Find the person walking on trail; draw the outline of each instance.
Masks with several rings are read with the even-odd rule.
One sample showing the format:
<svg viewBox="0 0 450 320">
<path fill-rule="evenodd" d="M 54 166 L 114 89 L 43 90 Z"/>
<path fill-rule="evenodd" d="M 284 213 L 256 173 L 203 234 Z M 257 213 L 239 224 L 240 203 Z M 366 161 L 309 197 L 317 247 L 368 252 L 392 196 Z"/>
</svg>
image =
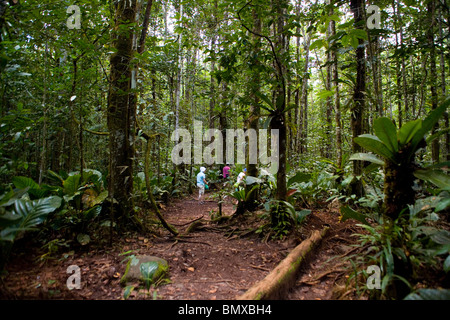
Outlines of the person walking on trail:
<svg viewBox="0 0 450 320">
<path fill-rule="evenodd" d="M 207 186 L 206 175 L 205 173 L 206 169 L 205 167 L 201 167 L 200 170 L 200 171 L 197 175 L 197 186 L 199 189 L 199 193 L 198 202 L 199 200 L 201 204 L 204 202 L 201 200 L 203 195 L 205 191 L 205 186 Z"/>
<path fill-rule="evenodd" d="M 228 164 L 224 167 L 223 168 L 223 178 L 226 179 L 229 177 L 229 172 L 231 168 L 230 168 Z"/>
<path fill-rule="evenodd" d="M 247 169 L 245 167 L 242 172 L 240 172 L 238 176 L 237 181 L 238 184 L 242 182 L 243 182 L 244 179 L 246 174 Z"/>
<path fill-rule="evenodd" d="M 237 181 L 235 185 L 236 189 L 237 189 L 239 185 L 243 182 L 246 174 L 247 169 L 245 168 L 244 167 L 243 171 L 240 172 L 237 178 Z"/>
</svg>

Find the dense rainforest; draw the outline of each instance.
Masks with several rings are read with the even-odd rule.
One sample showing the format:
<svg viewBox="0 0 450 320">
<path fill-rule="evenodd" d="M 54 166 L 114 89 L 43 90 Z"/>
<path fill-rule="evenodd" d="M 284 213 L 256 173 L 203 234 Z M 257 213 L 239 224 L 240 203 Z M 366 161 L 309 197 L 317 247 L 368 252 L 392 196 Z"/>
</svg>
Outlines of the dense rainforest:
<svg viewBox="0 0 450 320">
<path fill-rule="evenodd" d="M 300 268 L 290 257 L 308 244 L 316 261 L 301 267 L 317 271 L 315 281 L 302 278 L 302 271 L 271 282 L 285 283 L 285 288 L 303 284 L 296 294 L 284 295 L 285 299 L 315 299 L 320 292 L 322 299 L 450 299 L 450 205 L 449 152 L 450 4 L 447 0 L 341 0 L 160 0 L 0 0 L 0 289 L 2 298 L 133 299 L 233 299 L 237 297 L 254 299 L 272 293 L 269 271 Z M 124 278 L 134 265 L 140 265 L 136 283 Z M 217 265 L 229 272 L 223 277 L 217 272 L 207 276 L 207 269 Z M 189 286 L 199 282 L 200 293 L 192 289 L 184 295 L 175 295 Z M 29 277 L 33 283 L 19 282 Z"/>
</svg>

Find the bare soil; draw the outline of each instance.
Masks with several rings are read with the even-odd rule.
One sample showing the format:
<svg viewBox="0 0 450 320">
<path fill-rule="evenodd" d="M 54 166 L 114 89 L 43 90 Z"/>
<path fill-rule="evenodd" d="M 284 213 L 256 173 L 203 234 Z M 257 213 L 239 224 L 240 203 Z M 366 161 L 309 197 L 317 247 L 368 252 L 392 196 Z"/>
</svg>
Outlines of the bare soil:
<svg viewBox="0 0 450 320">
<path fill-rule="evenodd" d="M 217 203 L 210 199 L 201 204 L 194 199 L 173 200 L 161 211 L 167 221 L 175 225 L 182 234 L 194 219 L 203 222 L 197 229 L 182 237 L 175 238 L 163 228 L 156 233 L 123 235 L 115 241 L 113 247 L 91 243 L 76 250 L 71 249 L 55 254 L 54 259 L 41 263 L 36 259 L 43 253 L 28 243 L 18 244 L 7 267 L 8 274 L 0 286 L 0 299 L 60 299 L 117 300 L 124 299 L 125 288 L 119 283 L 126 267 L 126 256 L 120 255 L 131 250 L 130 254 L 159 256 L 169 262 L 169 282 L 146 290 L 142 284 L 136 283 L 128 284 L 135 287 L 128 299 L 133 300 L 147 299 L 170 300 L 234 300 L 257 282 L 261 280 L 298 244 L 316 230 L 329 226 L 329 232 L 304 266 L 291 290 L 285 294 L 285 300 L 358 299 L 352 288 L 344 286 L 350 270 L 343 257 L 353 250 L 356 239 L 353 235 L 360 231 L 353 221 L 339 222 L 337 208 L 314 209 L 301 228 L 283 240 L 271 240 L 266 236 L 251 231 L 266 222 L 257 214 L 246 214 L 242 217 L 221 223 L 211 222 L 210 212 L 217 211 Z M 71 264 L 81 267 L 81 288 L 69 290 L 66 284 L 69 275 L 66 270 Z M 233 203 L 224 203 L 223 214 L 230 216 L 234 213 Z"/>
</svg>

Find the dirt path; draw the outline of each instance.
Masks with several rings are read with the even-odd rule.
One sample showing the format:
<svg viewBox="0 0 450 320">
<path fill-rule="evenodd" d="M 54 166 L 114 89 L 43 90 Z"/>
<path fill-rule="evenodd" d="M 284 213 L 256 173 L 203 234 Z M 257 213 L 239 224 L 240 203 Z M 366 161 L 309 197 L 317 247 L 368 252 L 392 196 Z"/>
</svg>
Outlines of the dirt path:
<svg viewBox="0 0 450 320">
<path fill-rule="evenodd" d="M 192 199 L 175 200 L 162 210 L 164 217 L 181 231 L 185 230 L 191 221 L 201 218 L 207 229 L 198 229 L 177 241 L 165 230 L 160 230 L 160 236 L 131 234 L 125 236 L 111 248 L 85 247 L 81 250 L 62 252 L 42 266 L 34 262 L 39 253 L 31 248 L 22 253 L 15 254 L 8 266 L 9 275 L 4 279 L 4 285 L 0 297 L 11 299 L 123 299 L 124 288 L 118 283 L 125 269 L 124 257 L 120 254 L 131 250 L 133 254 L 154 255 L 167 260 L 170 267 L 170 283 L 158 287 L 147 292 L 136 284 L 136 289 L 132 291 L 129 299 L 152 299 L 175 300 L 185 299 L 226 300 L 234 299 L 242 294 L 250 287 L 263 278 L 299 243 L 308 237 L 312 230 L 322 229 L 324 225 L 330 226 L 330 231 L 307 265 L 303 269 L 293 290 L 286 295 L 286 299 L 293 300 L 333 299 L 333 289 L 338 281 L 344 279 L 346 274 L 339 259 L 328 260 L 349 251 L 355 226 L 351 222 L 339 223 L 336 212 L 313 211 L 298 234 L 282 241 L 266 241 L 261 237 L 253 233 L 240 237 L 246 230 L 250 230 L 260 223 L 256 218 L 248 219 L 233 226 L 227 226 L 208 223 L 212 210 L 217 211 L 217 202 L 207 200 L 203 205 Z M 78 265 L 81 270 L 81 289 L 68 290 L 66 284 L 67 278 L 71 275 L 66 272 L 69 265 Z M 226 203 L 223 210 L 225 215 L 232 215 L 234 205 Z"/>
</svg>

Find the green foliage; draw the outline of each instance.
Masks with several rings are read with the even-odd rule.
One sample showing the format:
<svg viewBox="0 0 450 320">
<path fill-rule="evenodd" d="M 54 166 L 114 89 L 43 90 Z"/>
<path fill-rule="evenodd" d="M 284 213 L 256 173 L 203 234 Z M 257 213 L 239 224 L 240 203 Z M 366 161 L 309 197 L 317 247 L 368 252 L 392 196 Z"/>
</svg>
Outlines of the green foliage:
<svg viewBox="0 0 450 320">
<path fill-rule="evenodd" d="M 405 300 L 450 300 L 450 290 L 448 289 L 420 289 L 410 294 L 403 299 Z"/>
<path fill-rule="evenodd" d="M 89 226 L 101 213 L 103 201 L 107 198 L 108 192 L 103 189 L 102 174 L 96 170 L 86 169 L 83 173 L 83 180 L 78 172 L 68 174 L 49 171 L 49 175 L 57 185 L 42 184 L 38 185 L 33 179 L 22 176 L 12 177 L 12 184 L 16 189 L 11 188 L 0 197 L 0 238 L 3 248 L 4 255 L 8 255 L 13 242 L 26 231 L 39 231 L 44 238 L 55 231 L 66 231 L 70 227 L 70 231 L 66 236 L 75 232 L 77 241 L 82 245 L 88 244 L 91 240 L 86 231 Z M 49 239 L 43 247 L 49 251 L 41 257 L 44 261 L 52 257 L 59 242 L 59 239 Z M 67 240 L 66 244 L 71 240 Z"/>
<path fill-rule="evenodd" d="M 152 285 L 156 286 L 162 282 L 166 276 L 168 271 L 168 265 L 162 263 L 162 262 L 151 261 L 149 262 L 145 262 L 140 265 L 140 270 L 145 287 L 148 291 Z"/>
<path fill-rule="evenodd" d="M 374 264 L 380 266 L 382 274 L 381 293 L 387 298 L 392 298 L 392 292 L 388 289 L 392 284 L 394 280 L 398 280 L 406 284 L 409 288 L 413 289 L 416 282 L 426 279 L 427 272 L 436 273 L 440 270 L 448 272 L 450 258 L 450 232 L 430 225 L 440 218 L 432 210 L 440 203 L 440 197 L 432 196 L 418 201 L 402 213 L 397 220 L 389 224 L 370 225 L 365 223 L 360 225 L 367 233 L 358 234 L 360 246 L 366 248 L 364 254 L 353 257 L 358 265 L 357 269 L 364 269 L 363 265 Z M 411 269 L 409 275 L 401 274 L 396 261 L 402 261 L 406 265 L 410 265 Z"/>
<path fill-rule="evenodd" d="M 52 196 L 36 200 L 31 200 L 28 196 L 26 190 L 18 190 L 4 194 L 1 198 L 0 213 L 0 271 L 2 271 L 9 256 L 13 243 L 22 235 L 26 232 L 38 230 L 38 226 L 46 220 L 49 214 L 54 212 L 61 206 L 62 200 L 60 197 Z"/>
<path fill-rule="evenodd" d="M 60 239 L 56 238 L 56 239 L 51 240 L 44 244 L 41 248 L 42 249 L 48 251 L 39 257 L 39 261 L 44 261 L 44 262 L 51 259 L 56 259 L 55 254 L 59 252 L 61 248 L 69 248 L 70 246 L 68 242 L 70 242 L 64 239 Z"/>
<path fill-rule="evenodd" d="M 259 187 L 258 185 L 254 185 L 250 190 L 246 191 L 246 188 L 240 185 L 239 185 L 231 192 L 226 192 L 228 193 L 226 194 L 235 199 L 239 202 L 244 202 L 248 200 L 250 195 L 253 191 Z"/>
<path fill-rule="evenodd" d="M 375 154 L 396 164 L 399 164 L 400 158 L 399 154 L 402 153 L 402 157 L 406 157 L 407 161 L 413 161 L 413 158 L 425 136 L 439 120 L 442 115 L 447 109 L 450 104 L 450 97 L 433 111 L 423 120 L 416 120 L 405 123 L 398 131 L 390 118 L 380 117 L 374 121 L 374 128 L 376 135 L 364 134 L 354 139 L 359 145 Z M 358 154 L 352 156 L 352 160 L 363 160 L 381 164 L 381 160 L 372 155 L 366 155 Z"/>
<path fill-rule="evenodd" d="M 8 206 L 2 205 L 3 212 L 0 217 L 0 226 L 1 230 L 0 235 L 0 241 L 5 241 L 14 242 L 19 232 L 35 230 L 37 226 L 43 222 L 47 217 L 49 213 L 53 212 L 61 206 L 62 198 L 55 196 L 51 196 L 37 200 L 21 199 L 16 199 L 12 205 Z"/>
<path fill-rule="evenodd" d="M 366 219 L 366 216 L 354 210 L 347 206 L 342 206 L 340 209 L 341 214 L 340 221 L 343 222 L 347 220 L 348 219 L 353 219 L 365 224 L 369 224 L 368 223 Z"/>
<path fill-rule="evenodd" d="M 316 169 L 310 173 L 299 172 L 293 177 L 288 180 L 288 188 L 295 191 L 292 195 L 292 201 L 298 202 L 303 206 L 309 207 L 328 198 L 331 190 L 333 190 L 336 186 L 337 175 L 330 171 L 326 170 L 326 163 L 316 161 L 314 165 Z"/>
</svg>

